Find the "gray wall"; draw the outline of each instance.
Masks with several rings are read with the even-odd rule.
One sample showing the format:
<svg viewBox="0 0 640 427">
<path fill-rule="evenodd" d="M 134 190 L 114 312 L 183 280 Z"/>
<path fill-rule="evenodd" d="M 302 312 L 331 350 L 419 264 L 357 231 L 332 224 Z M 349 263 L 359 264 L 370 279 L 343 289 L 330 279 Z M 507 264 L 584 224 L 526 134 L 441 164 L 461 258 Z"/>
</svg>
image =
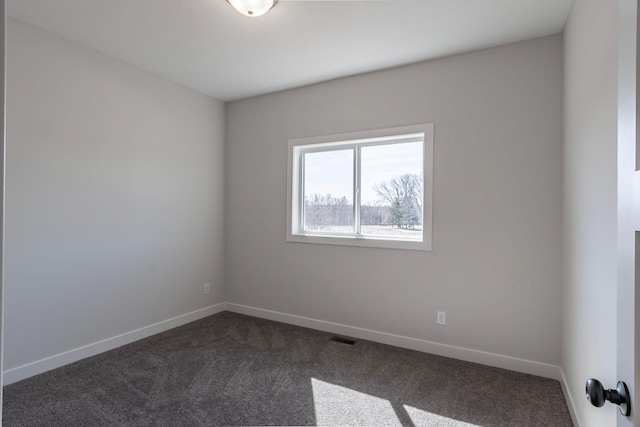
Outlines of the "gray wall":
<svg viewBox="0 0 640 427">
<path fill-rule="evenodd" d="M 4 228 L 4 193 L 5 171 L 5 96 L 6 50 L 6 4 L 4 0 L 0 0 L 0 99 L 2 115 L 2 119 L 0 119 L 0 145 L 2 148 L 0 150 L 0 200 L 2 200 L 2 208 L 0 208 L 0 242 L 3 242 Z M 1 368 L 3 364 L 3 351 L 4 347 L 3 340 L 3 320 L 4 300 L 3 296 L 4 244 L 0 243 L 0 419 L 2 418 L 3 382 L 3 373 Z"/>
<path fill-rule="evenodd" d="M 9 20 L 8 28 L 6 228 L 5 315 L 5 370 L 219 303 L 224 301 L 223 163 L 224 157 L 224 104 L 163 79 L 14 20 Z M 209 282 L 212 286 L 211 295 L 203 295 L 203 284 Z"/>
<path fill-rule="evenodd" d="M 561 319 L 562 157 L 562 36 L 554 36 L 230 103 L 227 109 L 226 189 L 227 265 L 228 302 L 556 365 L 560 362 Z M 425 122 L 435 123 L 433 252 L 425 252 L 316 245 L 285 242 L 287 139 L 406 125 Z M 436 326 L 436 310 L 447 311 L 447 326 Z"/>
<path fill-rule="evenodd" d="M 563 319 L 562 366 L 581 427 L 615 425 L 616 410 L 613 404 L 596 410 L 584 397 L 584 384 L 589 377 L 596 377 L 608 387 L 613 387 L 617 381 L 615 360 L 616 348 L 617 216 L 617 155 L 618 9 L 617 4 L 608 0 L 582 0 L 574 3 L 564 34 L 565 48 L 565 72 L 564 225 L 565 265 Z"/>
</svg>

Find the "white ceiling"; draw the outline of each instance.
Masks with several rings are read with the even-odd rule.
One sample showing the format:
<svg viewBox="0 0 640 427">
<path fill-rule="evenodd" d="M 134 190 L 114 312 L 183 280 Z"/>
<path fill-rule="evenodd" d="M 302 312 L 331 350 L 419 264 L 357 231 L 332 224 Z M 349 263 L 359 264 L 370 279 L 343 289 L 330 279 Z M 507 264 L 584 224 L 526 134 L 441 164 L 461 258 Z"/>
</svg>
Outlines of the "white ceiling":
<svg viewBox="0 0 640 427">
<path fill-rule="evenodd" d="M 224 0 L 8 0 L 9 15 L 224 101 L 228 101 L 357 74 L 562 32 L 573 0 L 375 0 L 361 1 L 327 0 L 282 0 L 267 14 L 258 18 L 248 18 L 238 13 Z"/>
</svg>

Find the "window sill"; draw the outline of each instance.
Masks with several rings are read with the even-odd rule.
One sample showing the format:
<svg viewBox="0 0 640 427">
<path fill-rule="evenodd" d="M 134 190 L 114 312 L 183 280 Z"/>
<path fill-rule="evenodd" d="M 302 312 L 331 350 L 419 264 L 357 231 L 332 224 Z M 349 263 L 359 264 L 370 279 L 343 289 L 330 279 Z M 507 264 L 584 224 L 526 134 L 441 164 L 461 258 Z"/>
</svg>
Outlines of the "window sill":
<svg viewBox="0 0 640 427">
<path fill-rule="evenodd" d="M 431 241 L 425 241 L 380 239 L 373 237 L 337 236 L 311 235 L 304 234 L 287 234 L 286 242 L 320 244 L 344 246 L 353 246 L 375 248 L 410 250 L 431 251 Z"/>
</svg>

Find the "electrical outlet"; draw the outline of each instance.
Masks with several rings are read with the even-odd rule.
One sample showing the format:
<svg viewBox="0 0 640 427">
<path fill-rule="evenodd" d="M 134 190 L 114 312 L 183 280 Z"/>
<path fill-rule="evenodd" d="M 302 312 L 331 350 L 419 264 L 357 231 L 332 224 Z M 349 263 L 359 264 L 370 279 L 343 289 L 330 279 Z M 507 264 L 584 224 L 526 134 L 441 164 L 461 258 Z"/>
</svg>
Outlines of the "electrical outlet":
<svg viewBox="0 0 640 427">
<path fill-rule="evenodd" d="M 438 311 L 437 314 L 437 324 L 441 325 L 445 325 L 446 321 L 446 313 L 443 311 Z"/>
<path fill-rule="evenodd" d="M 211 287 L 209 283 L 205 283 L 207 284 L 204 284 L 204 294 L 208 294 L 210 293 L 210 289 Z"/>
</svg>

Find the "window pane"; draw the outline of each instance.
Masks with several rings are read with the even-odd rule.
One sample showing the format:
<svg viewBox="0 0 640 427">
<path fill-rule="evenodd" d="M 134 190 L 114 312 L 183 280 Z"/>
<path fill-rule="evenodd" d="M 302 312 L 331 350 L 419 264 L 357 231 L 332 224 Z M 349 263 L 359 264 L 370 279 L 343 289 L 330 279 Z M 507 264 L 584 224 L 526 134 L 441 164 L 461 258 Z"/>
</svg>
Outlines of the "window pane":
<svg viewBox="0 0 640 427">
<path fill-rule="evenodd" d="M 383 238 L 422 240 L 423 222 L 423 142 L 412 142 L 385 145 L 367 146 L 361 148 L 361 234 Z"/>
<path fill-rule="evenodd" d="M 305 153 L 304 158 L 304 230 L 337 233 L 353 233 L 354 220 L 353 215 L 353 169 L 354 149 Z"/>
</svg>

